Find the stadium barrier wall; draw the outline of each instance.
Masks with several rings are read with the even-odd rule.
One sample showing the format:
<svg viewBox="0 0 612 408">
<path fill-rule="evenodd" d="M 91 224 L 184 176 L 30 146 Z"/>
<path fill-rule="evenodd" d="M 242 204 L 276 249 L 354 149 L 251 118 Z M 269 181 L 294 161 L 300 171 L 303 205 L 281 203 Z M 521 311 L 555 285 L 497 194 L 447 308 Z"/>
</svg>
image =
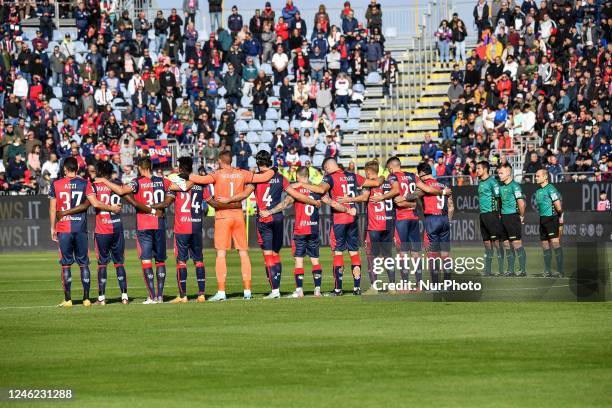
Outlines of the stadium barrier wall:
<svg viewBox="0 0 612 408">
<path fill-rule="evenodd" d="M 48 198 L 44 196 L 0 196 L 0 253 L 41 250 L 57 250 L 57 244 L 51 240 L 49 231 L 48 206 Z M 612 242 L 612 214 L 608 212 L 594 212 L 600 191 L 608 191 L 608 196 L 612 195 L 612 183 L 579 184 L 575 183 L 556 184 L 562 196 L 565 212 L 565 221 L 563 239 L 567 243 L 595 242 Z M 477 186 L 453 187 L 456 210 L 451 229 L 453 245 L 472 244 L 480 241 Z M 535 185 L 522 185 L 530 203 L 527 211 L 523 232 L 525 242 L 535 242 L 539 241 L 539 219 L 535 210 L 534 199 Z M 135 248 L 135 210 L 127 204 L 121 208 L 127 248 Z M 206 217 L 203 221 L 204 248 L 213 248 L 214 217 Z M 332 224 L 331 215 L 326 210 L 321 216 L 320 222 L 322 246 L 329 246 L 329 230 Z M 286 212 L 286 221 L 284 227 L 284 245 L 290 248 L 294 221 L 292 209 Z M 254 248 L 258 246 L 254 218 L 249 221 L 249 245 Z M 168 218 L 167 242 L 170 249 L 172 244 L 173 212 L 170 208 Z M 91 208 L 87 221 L 93 243 L 94 214 Z M 365 227 L 366 216 L 360 216 L 359 225 L 362 238 Z"/>
</svg>

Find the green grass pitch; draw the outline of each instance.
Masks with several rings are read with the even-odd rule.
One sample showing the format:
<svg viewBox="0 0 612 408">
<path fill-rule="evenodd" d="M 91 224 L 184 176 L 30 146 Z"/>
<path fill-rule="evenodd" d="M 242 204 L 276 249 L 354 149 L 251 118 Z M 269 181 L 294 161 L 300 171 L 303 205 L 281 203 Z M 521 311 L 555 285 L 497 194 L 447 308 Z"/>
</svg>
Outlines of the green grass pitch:
<svg viewBox="0 0 612 408">
<path fill-rule="evenodd" d="M 141 407 L 189 405 L 246 407 L 339 406 L 520 406 L 525 407 L 612 406 L 612 306 L 608 303 L 536 302 L 492 302 L 472 303 L 375 301 L 354 297 L 235 301 L 217 303 L 141 306 L 146 292 L 134 250 L 125 256 L 131 304 L 126 306 L 116 303 L 87 309 L 77 305 L 68 311 L 51 307 L 62 299 L 57 254 L 48 252 L 0 255 L 0 320 L 2 331 L 0 388 L 68 388 L 74 391 L 74 407 Z M 260 251 L 252 251 L 254 293 L 257 298 L 268 292 Z M 229 257 L 228 292 L 236 297 L 241 293 L 238 255 L 233 254 Z M 284 249 L 283 293 L 293 290 L 293 263 Z M 216 290 L 213 252 L 206 251 L 208 297 Z M 329 251 L 322 250 L 325 290 L 332 287 Z M 177 294 L 173 260 L 168 260 L 167 297 Z M 118 299 L 118 290 L 113 267 L 109 268 L 107 298 Z M 73 268 L 73 299 L 79 299 L 82 291 L 77 268 Z M 16 404 L 20 407 L 66 406 L 66 402 L 37 402 Z M 537 268 L 542 253 L 534 248 L 529 250 L 530 267 Z M 188 291 L 195 294 L 195 276 L 190 264 Z M 313 290 L 307 262 L 305 281 L 306 292 Z M 96 296 L 95 262 L 92 266 L 92 300 Z M 347 275 L 346 288 L 352 283 Z"/>
</svg>

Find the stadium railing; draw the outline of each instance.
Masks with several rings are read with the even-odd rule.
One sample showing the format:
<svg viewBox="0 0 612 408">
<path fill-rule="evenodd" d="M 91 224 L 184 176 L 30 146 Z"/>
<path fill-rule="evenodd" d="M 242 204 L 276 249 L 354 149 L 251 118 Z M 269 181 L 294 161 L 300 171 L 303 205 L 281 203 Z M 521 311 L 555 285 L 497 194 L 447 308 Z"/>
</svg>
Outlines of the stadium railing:
<svg viewBox="0 0 612 408">
<path fill-rule="evenodd" d="M 398 64 L 398 73 L 396 83 L 389 86 L 389 95 L 385 99 L 384 106 L 379 107 L 376 113 L 376 121 L 371 122 L 370 128 L 365 131 L 364 138 L 368 158 L 385 158 L 396 154 L 396 147 L 401 140 L 422 92 L 425 88 L 428 80 L 435 68 L 434 64 L 437 59 L 437 45 L 433 32 L 441 20 L 450 18 L 452 14 L 452 2 L 429 0 L 421 12 L 415 28 L 408 39 L 409 46 L 402 59 Z M 386 7 L 383 11 L 383 16 L 385 15 Z"/>
</svg>

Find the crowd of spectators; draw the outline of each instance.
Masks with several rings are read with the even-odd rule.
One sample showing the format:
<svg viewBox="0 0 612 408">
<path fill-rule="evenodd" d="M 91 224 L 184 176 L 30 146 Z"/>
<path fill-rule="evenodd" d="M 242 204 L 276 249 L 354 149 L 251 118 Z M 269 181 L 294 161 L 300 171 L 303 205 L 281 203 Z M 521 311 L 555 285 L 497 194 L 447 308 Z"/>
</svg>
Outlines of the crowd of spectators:
<svg viewBox="0 0 612 408">
<path fill-rule="evenodd" d="M 151 22 L 142 11 L 131 17 L 130 11 L 117 9 L 118 3 L 111 0 L 80 0 L 71 8 L 60 7 L 60 17 L 74 18 L 76 30 L 58 30 L 54 27 L 55 9 L 53 2 L 0 5 L 0 190 L 19 193 L 44 192 L 50 180 L 57 176 L 62 160 L 70 156 L 77 157 L 83 174 L 99 160 L 110 160 L 119 179 L 128 180 L 135 175 L 134 157 L 148 152 L 137 148 L 137 141 L 145 139 L 172 139 L 200 158 L 207 170 L 214 169 L 219 152 L 228 148 L 235 154 L 237 166 L 245 168 L 252 164 L 253 149 L 267 148 L 272 152 L 276 163 L 290 173 L 298 164 L 313 163 L 318 156 L 339 156 L 343 131 L 356 130 L 350 119 L 357 120 L 370 74 L 385 84 L 388 93 L 395 78 L 397 64 L 384 49 L 381 5 L 372 0 L 361 22 L 348 1 L 344 2 L 339 25 L 333 25 L 324 5 L 320 5 L 314 21 L 304 21 L 296 4 L 289 0 L 281 10 L 273 10 L 268 2 L 252 16 L 242 16 L 234 5 L 224 24 L 221 20 L 222 1 L 210 0 L 211 34 L 205 38 L 195 27 L 198 0 L 184 0 L 182 13 L 174 9 L 167 16 L 160 10 Z M 21 25 L 29 16 L 41 19 L 35 35 L 30 35 Z"/>
<path fill-rule="evenodd" d="M 509 161 L 517 171 L 522 168 L 524 181 L 533 181 L 533 173 L 542 168 L 547 168 L 555 181 L 612 180 L 612 124 L 610 114 L 610 96 L 612 92 L 612 2 L 591 0 L 570 2 L 526 0 L 521 4 L 505 1 L 490 3 L 485 0 L 479 0 L 473 10 L 474 24 L 478 34 L 476 47 L 464 55 L 465 25 L 455 13 L 450 21 L 443 21 L 435 34 L 439 45 L 440 64 L 449 64 L 451 51 L 455 52 L 447 101 L 439 112 L 439 144 L 434 144 L 428 136 L 421 149 L 422 158 L 430 161 L 439 177 L 459 176 L 458 183 L 475 181 L 474 161 L 489 159 L 494 163 Z"/>
</svg>

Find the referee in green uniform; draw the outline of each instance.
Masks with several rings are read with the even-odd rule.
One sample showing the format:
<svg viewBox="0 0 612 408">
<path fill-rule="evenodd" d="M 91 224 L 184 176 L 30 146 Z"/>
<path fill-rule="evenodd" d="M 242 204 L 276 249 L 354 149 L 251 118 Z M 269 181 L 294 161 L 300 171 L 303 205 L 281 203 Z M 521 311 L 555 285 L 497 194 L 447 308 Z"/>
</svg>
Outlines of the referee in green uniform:
<svg viewBox="0 0 612 408">
<path fill-rule="evenodd" d="M 561 196 L 557 189 L 549 182 L 548 170 L 542 169 L 537 171 L 535 177 L 536 183 L 540 186 L 536 192 L 536 203 L 540 217 L 540 237 L 543 249 L 545 268 L 544 277 L 552 277 L 551 267 L 552 261 L 552 250 L 554 250 L 559 276 L 564 277 L 563 266 L 563 252 L 561 247 L 559 234 L 560 230 L 559 226 L 562 213 Z"/>
<path fill-rule="evenodd" d="M 508 261 L 508 269 L 504 276 L 515 276 L 514 269 L 515 257 L 518 256 L 520 273 L 517 275 L 522 277 L 526 276 L 526 253 L 522 243 L 522 227 L 526 205 L 525 198 L 520 185 L 513 180 L 511 166 L 505 162 L 498 169 L 498 173 L 501 183 L 500 189 L 501 207 L 501 219 L 505 234 L 504 239 L 504 245 Z"/>
<path fill-rule="evenodd" d="M 499 274 L 503 274 L 504 255 L 503 240 L 503 227 L 501 223 L 499 211 L 500 205 L 500 187 L 496 179 L 490 175 L 490 164 L 486 161 L 479 161 L 476 167 L 476 173 L 479 178 L 478 191 L 480 215 L 480 228 L 481 234 L 485 248 L 485 269 L 484 276 L 492 276 L 493 246 L 497 249 L 497 254 Z"/>
</svg>

